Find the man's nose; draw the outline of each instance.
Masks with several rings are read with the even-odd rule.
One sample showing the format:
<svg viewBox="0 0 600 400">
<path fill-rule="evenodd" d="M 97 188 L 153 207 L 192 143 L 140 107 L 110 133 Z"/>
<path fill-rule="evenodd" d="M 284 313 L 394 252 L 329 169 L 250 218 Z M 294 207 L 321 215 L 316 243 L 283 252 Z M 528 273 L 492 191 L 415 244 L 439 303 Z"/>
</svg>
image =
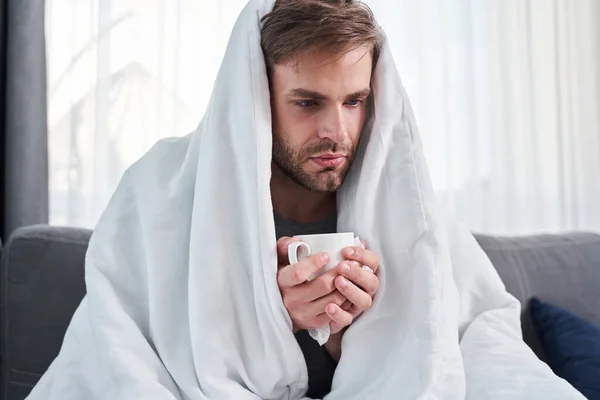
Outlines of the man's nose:
<svg viewBox="0 0 600 400">
<path fill-rule="evenodd" d="M 347 134 L 343 118 L 343 111 L 342 107 L 331 107 L 327 112 L 323 114 L 321 124 L 319 131 L 319 137 L 322 139 L 329 139 L 337 143 L 345 141 Z"/>
</svg>

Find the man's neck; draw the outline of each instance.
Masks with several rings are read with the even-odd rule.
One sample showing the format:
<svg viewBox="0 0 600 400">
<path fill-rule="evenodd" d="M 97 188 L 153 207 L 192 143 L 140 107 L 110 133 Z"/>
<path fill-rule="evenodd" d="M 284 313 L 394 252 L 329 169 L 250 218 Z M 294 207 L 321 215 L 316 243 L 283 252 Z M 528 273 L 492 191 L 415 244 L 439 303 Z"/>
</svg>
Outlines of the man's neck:
<svg viewBox="0 0 600 400">
<path fill-rule="evenodd" d="M 277 166 L 273 165 L 271 183 L 270 182 L 272 200 L 274 211 L 279 217 L 302 223 L 309 223 L 324 219 L 334 211 L 336 206 L 336 197 L 335 193 L 325 192 L 314 192 L 296 183 L 292 180 L 281 170 Z"/>
</svg>

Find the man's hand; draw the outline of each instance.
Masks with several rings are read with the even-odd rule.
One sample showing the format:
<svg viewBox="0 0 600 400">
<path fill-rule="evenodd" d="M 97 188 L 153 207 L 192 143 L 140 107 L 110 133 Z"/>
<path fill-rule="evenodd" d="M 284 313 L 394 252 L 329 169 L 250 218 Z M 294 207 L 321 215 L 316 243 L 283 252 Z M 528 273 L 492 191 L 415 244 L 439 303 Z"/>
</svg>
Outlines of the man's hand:
<svg viewBox="0 0 600 400">
<path fill-rule="evenodd" d="M 306 281 L 310 276 L 324 268 L 329 261 L 329 256 L 325 253 L 314 254 L 305 260 L 293 265 L 289 265 L 288 252 L 289 244 L 299 239 L 283 237 L 277 241 L 278 263 L 278 273 L 277 280 L 284 304 L 292 320 L 294 333 L 300 330 L 318 328 L 331 322 L 332 318 L 325 312 L 325 308 L 332 304 L 338 307 L 343 306 L 347 299 L 345 295 L 336 289 L 335 282 L 339 273 L 335 268 L 312 281 Z M 348 303 L 345 307 L 347 309 L 352 305 Z M 353 294 L 352 290 L 348 291 Z"/>
<path fill-rule="evenodd" d="M 339 275 L 335 280 L 335 288 L 348 299 L 341 307 L 337 304 L 327 304 L 325 313 L 331 318 L 330 327 L 331 335 L 325 347 L 331 356 L 338 362 L 341 356 L 341 341 L 345 328 L 350 325 L 355 318 L 371 307 L 373 298 L 379 286 L 379 281 L 376 274 L 379 265 L 378 256 L 366 249 L 366 245 L 363 241 L 364 248 L 358 247 L 348 247 L 343 250 L 343 254 L 347 261 L 343 261 L 337 266 L 336 270 Z M 363 265 L 369 267 L 372 271 L 363 269 Z"/>
<path fill-rule="evenodd" d="M 331 333 L 337 333 L 347 326 L 359 315 L 370 308 L 372 304 L 372 300 L 379 286 L 379 281 L 376 274 L 379 264 L 377 255 L 367 249 L 357 246 L 345 248 L 342 253 L 346 259 L 338 265 L 336 269 L 339 275 L 335 280 L 335 286 L 339 292 L 343 294 L 352 305 L 346 310 L 334 303 L 327 305 L 326 312 L 332 320 L 330 325 L 331 329 Z M 371 271 L 362 268 L 363 265 L 371 269 Z"/>
</svg>

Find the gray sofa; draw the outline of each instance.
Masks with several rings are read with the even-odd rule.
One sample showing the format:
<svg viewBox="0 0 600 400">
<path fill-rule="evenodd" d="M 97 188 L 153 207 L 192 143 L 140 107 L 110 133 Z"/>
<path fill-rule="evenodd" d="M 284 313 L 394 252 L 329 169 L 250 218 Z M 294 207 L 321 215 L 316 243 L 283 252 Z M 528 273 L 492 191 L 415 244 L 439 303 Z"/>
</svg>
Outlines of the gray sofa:
<svg viewBox="0 0 600 400">
<path fill-rule="evenodd" d="M 0 399 L 11 400 L 22 399 L 26 396 L 59 351 L 64 334 L 72 315 L 85 293 L 84 274 L 84 257 L 91 232 L 87 230 L 44 226 L 31 226 L 16 231 L 5 245 L 2 256 L 1 301 L 1 341 L 0 360 L 2 373 Z M 532 296 L 563 306 L 585 318 L 600 324 L 600 235 L 584 233 L 574 233 L 565 235 L 551 235 L 514 238 L 501 238 L 486 236 L 476 236 L 479 242 L 490 258 L 510 292 L 525 305 Z M 523 337 L 540 358 L 544 357 L 525 308 L 523 315 Z"/>
</svg>

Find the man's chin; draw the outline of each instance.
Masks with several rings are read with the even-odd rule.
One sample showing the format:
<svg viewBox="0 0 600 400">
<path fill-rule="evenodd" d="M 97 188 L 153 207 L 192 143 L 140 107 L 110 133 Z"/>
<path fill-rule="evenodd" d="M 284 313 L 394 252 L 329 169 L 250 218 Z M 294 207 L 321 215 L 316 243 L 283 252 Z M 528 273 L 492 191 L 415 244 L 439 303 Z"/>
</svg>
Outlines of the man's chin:
<svg viewBox="0 0 600 400">
<path fill-rule="evenodd" d="M 310 166 L 304 165 L 302 169 L 286 168 L 281 168 L 287 166 L 286 163 L 276 163 L 280 170 L 282 171 L 298 185 L 303 187 L 313 192 L 335 192 L 340 188 L 348 171 L 346 168 L 320 168 L 318 169 L 311 165 Z"/>
<path fill-rule="evenodd" d="M 343 178 L 339 171 L 331 170 L 327 170 L 323 171 L 319 171 L 316 175 L 312 175 L 313 179 L 305 186 L 311 190 L 317 192 L 333 192 L 337 191 L 343 182 Z"/>
</svg>

